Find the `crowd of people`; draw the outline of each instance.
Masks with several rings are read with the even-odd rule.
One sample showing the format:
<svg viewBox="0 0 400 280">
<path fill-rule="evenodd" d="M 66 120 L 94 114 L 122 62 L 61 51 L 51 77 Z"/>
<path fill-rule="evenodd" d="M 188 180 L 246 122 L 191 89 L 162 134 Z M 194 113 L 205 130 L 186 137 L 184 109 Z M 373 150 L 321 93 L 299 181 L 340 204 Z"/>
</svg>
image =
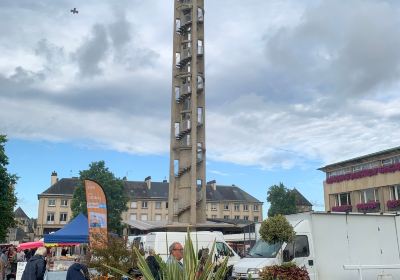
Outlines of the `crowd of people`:
<svg viewBox="0 0 400 280">
<path fill-rule="evenodd" d="M 16 247 L 12 246 L 0 249 L 0 280 L 7 280 L 16 279 L 17 263 L 20 262 L 26 262 L 26 264 L 21 280 L 43 280 L 48 266 L 46 259 L 48 253 L 48 249 L 44 247 L 40 247 L 36 249 L 18 251 Z M 80 262 L 80 258 L 75 258 L 75 262 L 68 268 L 66 280 L 90 280 L 87 266 Z M 183 257 L 183 248 L 182 244 L 178 242 L 174 242 L 169 247 L 169 257 L 167 260 L 167 265 L 176 265 L 179 269 L 183 270 L 183 265 L 182 261 Z M 156 280 L 160 280 L 160 266 L 156 258 L 154 250 L 150 249 L 146 261 L 150 269 L 152 274 Z M 207 249 L 203 249 L 198 252 L 198 257 L 201 263 L 205 265 L 209 250 Z M 129 273 L 137 279 L 143 279 L 139 270 L 131 270 Z M 200 269 L 199 273 L 203 272 Z"/>
<path fill-rule="evenodd" d="M 46 259 L 49 249 L 42 247 L 36 248 L 38 249 L 22 250 L 18 251 L 16 247 L 12 246 L 4 248 L 0 248 L 0 280 L 9 280 L 16 279 L 16 275 L 18 262 L 27 262 L 23 272 L 21 280 L 44 280 L 48 265 Z M 88 268 L 80 262 L 80 258 L 75 258 L 75 262 L 70 266 L 67 272 L 66 280 L 90 280 L 89 275 Z"/>
<path fill-rule="evenodd" d="M 17 262 L 24 262 L 29 260 L 35 253 L 35 249 L 29 250 L 25 250 L 17 251 L 17 247 L 13 246 L 6 247 L 0 248 L 0 280 L 8 280 L 15 279 L 16 275 L 17 267 Z"/>
</svg>

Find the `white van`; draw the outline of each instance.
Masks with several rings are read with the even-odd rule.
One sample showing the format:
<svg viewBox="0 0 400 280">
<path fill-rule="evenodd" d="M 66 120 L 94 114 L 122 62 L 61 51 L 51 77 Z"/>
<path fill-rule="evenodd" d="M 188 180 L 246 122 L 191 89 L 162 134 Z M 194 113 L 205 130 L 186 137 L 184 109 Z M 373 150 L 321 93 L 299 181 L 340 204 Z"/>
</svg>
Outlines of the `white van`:
<svg viewBox="0 0 400 280">
<path fill-rule="evenodd" d="M 234 265 L 232 275 L 234 279 L 248 279 L 250 274 L 252 279 L 260 279 L 259 273 L 265 267 L 290 261 L 295 262 L 298 266 L 307 268 L 311 280 L 327 280 L 386 279 L 400 280 L 400 244 L 399 240 L 400 228 L 400 216 L 395 214 L 330 213 L 320 212 L 312 212 L 285 216 L 296 231 L 296 237 L 293 243 L 287 244 L 269 244 L 261 240 L 257 241 L 247 256 Z"/>
<path fill-rule="evenodd" d="M 214 240 L 216 242 L 214 252 L 214 260 L 218 259 L 220 260 L 229 257 L 228 266 L 232 266 L 240 260 L 240 258 L 236 253 L 225 241 L 221 232 L 201 231 L 191 232 L 191 237 L 196 255 L 199 250 L 207 248 L 211 251 Z M 155 253 L 160 255 L 160 256 L 165 262 L 169 255 L 169 246 L 174 242 L 180 242 L 184 246 L 187 236 L 187 232 L 153 232 L 147 234 L 145 238 L 144 249 L 146 253 L 150 249 L 154 249 Z"/>
<path fill-rule="evenodd" d="M 145 250 L 146 236 L 147 235 L 137 235 L 135 236 L 128 236 L 127 244 L 128 248 L 129 248 L 133 245 L 140 249 L 141 250 Z"/>
</svg>

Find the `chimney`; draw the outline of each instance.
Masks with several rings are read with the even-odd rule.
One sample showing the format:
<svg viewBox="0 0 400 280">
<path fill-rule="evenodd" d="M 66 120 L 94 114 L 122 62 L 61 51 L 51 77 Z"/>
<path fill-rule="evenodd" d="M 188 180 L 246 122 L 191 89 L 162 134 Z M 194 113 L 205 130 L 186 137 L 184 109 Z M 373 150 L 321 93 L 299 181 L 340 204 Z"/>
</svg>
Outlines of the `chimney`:
<svg viewBox="0 0 400 280">
<path fill-rule="evenodd" d="M 151 189 L 151 176 L 149 176 L 145 178 L 146 186 L 147 184 L 148 189 Z"/>
<path fill-rule="evenodd" d="M 57 174 L 54 170 L 51 175 L 51 186 L 58 182 Z"/>
<path fill-rule="evenodd" d="M 207 185 L 211 185 L 212 188 L 215 192 L 216 190 L 216 180 L 212 180 L 212 181 L 207 182 Z"/>
</svg>

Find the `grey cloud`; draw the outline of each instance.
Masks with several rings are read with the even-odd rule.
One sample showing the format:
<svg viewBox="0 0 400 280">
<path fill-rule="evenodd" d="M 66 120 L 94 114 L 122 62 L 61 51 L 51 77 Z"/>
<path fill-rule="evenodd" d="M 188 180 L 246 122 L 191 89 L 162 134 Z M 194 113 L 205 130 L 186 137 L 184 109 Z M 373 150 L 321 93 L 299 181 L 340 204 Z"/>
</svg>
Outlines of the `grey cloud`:
<svg viewBox="0 0 400 280">
<path fill-rule="evenodd" d="M 19 66 L 17 67 L 16 67 L 14 72 L 9 78 L 11 81 L 22 84 L 30 84 L 35 82 L 39 80 L 44 80 L 45 76 L 44 74 L 40 72 L 36 73 L 32 71 L 27 70 L 20 66 Z"/>
<path fill-rule="evenodd" d="M 300 24 L 293 27 L 287 27 L 276 30 L 275 35 L 268 37 L 266 51 L 270 69 L 280 75 L 284 76 L 288 84 L 296 84 L 298 88 L 292 88 L 293 94 L 309 94 L 313 92 L 334 98 L 339 95 L 343 98 L 350 98 L 356 96 L 365 96 L 390 85 L 399 77 L 400 63 L 400 53 L 396 50 L 400 49 L 400 32 L 398 28 L 400 24 L 398 3 L 389 3 L 382 1 L 352 1 L 345 5 L 337 1 L 322 1 L 315 7 L 311 7 L 306 11 Z"/>
<path fill-rule="evenodd" d="M 124 14 L 122 15 L 118 15 L 118 20 L 113 23 L 111 23 L 108 27 L 109 32 L 112 43 L 115 49 L 119 50 L 131 41 L 132 37 L 131 32 L 132 34 L 132 26 L 127 20 Z"/>
<path fill-rule="evenodd" d="M 60 64 L 64 62 L 65 58 L 65 53 L 63 48 L 56 45 L 48 41 L 48 40 L 44 38 L 39 41 L 38 42 L 34 51 L 36 55 L 41 56 L 46 59 L 46 65 L 54 70 L 54 66 L 60 65 Z"/>
<path fill-rule="evenodd" d="M 86 39 L 84 43 L 77 51 L 75 55 L 76 59 L 78 63 L 80 72 L 83 77 L 89 77 L 101 74 L 103 70 L 99 67 L 102 60 L 106 57 L 109 46 L 106 29 L 103 25 L 97 24 L 92 28 L 92 37 Z"/>
</svg>

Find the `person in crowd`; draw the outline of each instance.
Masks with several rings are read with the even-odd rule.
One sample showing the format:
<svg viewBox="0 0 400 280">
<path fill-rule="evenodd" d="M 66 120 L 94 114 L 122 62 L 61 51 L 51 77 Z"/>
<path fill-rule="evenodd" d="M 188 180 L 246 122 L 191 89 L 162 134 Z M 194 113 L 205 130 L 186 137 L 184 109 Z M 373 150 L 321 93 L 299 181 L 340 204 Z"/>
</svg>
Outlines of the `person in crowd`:
<svg viewBox="0 0 400 280">
<path fill-rule="evenodd" d="M 159 277 L 159 272 L 160 268 L 159 264 L 156 259 L 155 255 L 155 251 L 152 249 L 149 250 L 149 255 L 146 259 L 146 261 L 148 265 L 155 280 L 159 280 L 160 276 Z"/>
<path fill-rule="evenodd" d="M 8 253 L 8 263 L 10 268 L 10 272 L 6 277 L 7 280 L 14 279 L 15 279 L 16 275 L 17 265 L 17 255 L 16 248 L 12 246 L 12 247 L 9 248 Z"/>
<path fill-rule="evenodd" d="M 68 269 L 67 273 L 66 280 L 88 280 L 90 279 L 88 270 L 87 266 L 82 263 L 80 263 L 80 258 L 76 258 L 74 264 L 71 265 Z"/>
<path fill-rule="evenodd" d="M 6 254 L 7 250 L 5 249 L 4 249 L 0 251 L 0 280 L 4 280 L 5 278 L 6 270 L 8 263 L 8 259 Z"/>
<path fill-rule="evenodd" d="M 167 260 L 167 264 L 171 264 L 175 262 L 176 261 L 181 269 L 183 270 L 183 265 L 181 261 L 183 257 L 183 247 L 181 243 L 177 242 L 174 242 L 170 245 L 169 250 L 170 255 Z"/>
<path fill-rule="evenodd" d="M 6 263 L 4 261 L 2 257 L 0 257 L 0 280 L 4 280 L 5 276 Z M 2 252 L 0 253 L 1 255 L 2 253 Z"/>
<path fill-rule="evenodd" d="M 200 249 L 198 253 L 198 259 L 200 263 L 198 270 L 196 276 L 197 274 L 197 279 L 200 278 L 203 273 L 205 269 L 206 263 L 209 256 L 209 248 L 202 248 L 204 249 Z"/>
<path fill-rule="evenodd" d="M 21 250 L 22 251 L 17 252 L 16 256 L 17 262 L 24 262 L 26 259 L 25 252 Z"/>
<path fill-rule="evenodd" d="M 25 257 L 25 261 L 30 261 L 28 260 L 32 257 L 31 253 L 31 250 L 27 249 L 24 250 Z"/>
<path fill-rule="evenodd" d="M 46 270 L 46 262 L 45 258 L 47 254 L 47 249 L 44 247 L 39 247 L 36 251 L 35 255 L 32 257 L 30 259 L 27 263 L 21 279 L 22 280 L 43 280 Z"/>
</svg>

